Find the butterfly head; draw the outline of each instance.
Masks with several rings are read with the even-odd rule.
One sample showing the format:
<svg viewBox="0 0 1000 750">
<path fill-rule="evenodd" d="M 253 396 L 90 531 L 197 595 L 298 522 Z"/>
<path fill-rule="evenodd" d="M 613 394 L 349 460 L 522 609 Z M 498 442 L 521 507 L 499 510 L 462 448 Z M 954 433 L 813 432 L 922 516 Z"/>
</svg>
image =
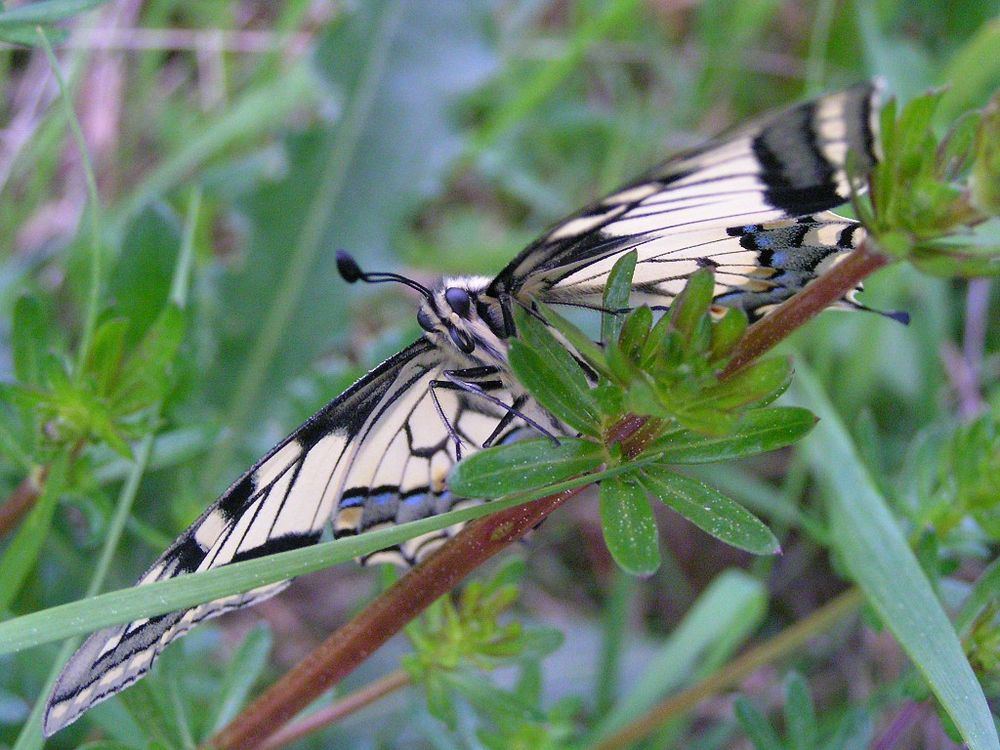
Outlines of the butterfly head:
<svg viewBox="0 0 1000 750">
<path fill-rule="evenodd" d="M 412 279 L 395 273 L 377 272 L 364 272 L 351 255 L 342 250 L 337 252 L 337 267 L 340 274 L 349 284 L 361 281 L 368 283 L 398 282 L 417 290 L 424 298 L 417 314 L 418 323 L 436 344 L 452 345 L 465 355 L 471 356 L 479 349 L 480 353 L 475 358 L 485 364 L 491 359 L 504 362 L 502 338 L 506 338 L 509 328 L 500 301 L 484 294 L 491 280 L 485 277 L 461 277 L 445 278 L 432 290 Z"/>
<path fill-rule="evenodd" d="M 498 301 L 486 296 L 484 292 L 490 280 L 484 277 L 455 277 L 444 279 L 423 302 L 417 314 L 417 321 L 429 336 L 441 343 L 442 338 L 467 356 L 478 352 L 476 359 L 503 359 L 501 352 L 506 348 L 502 345 L 503 319 Z"/>
</svg>

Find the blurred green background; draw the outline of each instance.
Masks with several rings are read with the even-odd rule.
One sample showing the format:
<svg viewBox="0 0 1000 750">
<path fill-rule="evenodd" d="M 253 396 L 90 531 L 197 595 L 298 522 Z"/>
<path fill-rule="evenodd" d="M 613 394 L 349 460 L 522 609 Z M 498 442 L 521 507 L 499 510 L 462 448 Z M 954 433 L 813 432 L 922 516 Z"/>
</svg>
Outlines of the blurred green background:
<svg viewBox="0 0 1000 750">
<path fill-rule="evenodd" d="M 89 150 L 102 203 L 103 303 L 129 318 L 128 340 L 139 340 L 167 298 L 185 224 L 194 221 L 195 257 L 187 334 L 157 447 L 107 587 L 125 587 L 254 459 L 358 376 L 416 336 L 415 301 L 404 289 L 347 287 L 335 273 L 334 250 L 346 247 L 366 268 L 399 271 L 427 282 L 442 273 L 493 274 L 548 224 L 681 149 L 763 110 L 879 75 L 900 98 L 947 83 L 942 122 L 983 103 L 1000 82 L 1000 4 L 979 0 L 858 2 L 627 0 L 233 1 L 115 0 L 67 21 L 55 46 Z M 543 664 L 546 696 L 600 695 L 602 626 L 612 614 L 624 624 L 623 685 L 713 580 L 730 567 L 745 570 L 751 590 L 768 594 L 745 615 L 755 639 L 781 630 L 847 586 L 822 542 L 825 526 L 804 460 L 789 452 L 711 472 L 711 479 L 764 516 L 783 540 L 783 556 L 759 560 L 720 544 L 661 507 L 665 565 L 648 581 L 624 581 L 603 547 L 595 502 L 578 502 L 546 523 L 520 552 L 529 558 L 521 614 L 564 630 L 566 647 Z M 918 524 L 920 447 L 953 422 L 961 407 L 960 373 L 968 306 L 976 302 L 980 321 L 996 322 L 1000 305 L 996 287 L 934 280 L 894 267 L 872 279 L 863 299 L 874 308 L 910 310 L 909 328 L 870 315 L 827 313 L 794 338 L 794 348 L 814 366 L 899 515 Z M 80 326 L 88 279 L 87 194 L 83 171 L 44 51 L 8 45 L 0 57 L 4 93 L 0 159 L 0 381 L 13 379 L 9 320 L 16 298 L 32 293 L 42 300 L 54 350 L 71 353 Z M 302 580 L 278 599 L 200 630 L 163 661 L 200 665 L 183 676 L 188 694 L 210 693 L 229 651 L 260 616 L 273 630 L 272 672 L 294 660 L 368 598 L 378 583 L 374 572 L 343 567 Z M 860 746 L 885 732 L 907 692 L 905 659 L 886 633 L 852 625 L 800 654 L 796 662 L 829 724 L 858 711 Z M 80 597 L 127 465 L 106 447 L 87 448 L 34 575 L 7 614 L 20 614 Z M 379 703 L 306 747 L 476 747 L 471 730 L 446 741 L 414 693 Z M 0 658 L 0 743 L 13 740 L 40 688 L 53 648 Z M 661 740 L 685 747 L 747 747 L 725 697 L 706 702 Z M 985 403 L 999 406 L 1000 332 L 994 324 L 979 335 Z M 926 710 L 894 747 L 953 748 L 932 710 Z M 784 666 L 761 669 L 744 687 L 763 711 L 780 704 Z M 0 456 L 0 495 L 6 496 L 26 475 L 14 444 Z M 401 643 L 371 661 L 351 685 L 394 667 Z M 94 712 L 97 723 L 128 725 L 114 700 Z M 51 747 L 72 747 L 85 736 L 84 723 L 52 740 Z M 973 576 L 984 549 L 961 559 Z"/>
</svg>

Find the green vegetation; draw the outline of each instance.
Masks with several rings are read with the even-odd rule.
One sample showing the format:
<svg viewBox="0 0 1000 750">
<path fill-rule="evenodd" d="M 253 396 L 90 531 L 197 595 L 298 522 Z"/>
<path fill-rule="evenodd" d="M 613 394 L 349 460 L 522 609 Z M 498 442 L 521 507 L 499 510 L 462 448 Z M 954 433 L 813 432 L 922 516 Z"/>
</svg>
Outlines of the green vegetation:
<svg viewBox="0 0 1000 750">
<path fill-rule="evenodd" d="M 483 566 L 452 598 L 436 598 L 456 583 L 432 571 L 407 601 L 429 608 L 393 640 L 271 740 L 269 747 L 726 748 L 954 747 L 995 750 L 1000 675 L 1000 295 L 996 283 L 1000 203 L 1000 16 L 986 3 L 708 1 L 697 5 L 618 0 L 422 3 L 405 0 L 182 3 L 175 0 L 44 0 L 0 10 L 6 128 L 0 170 L 0 744 L 38 749 L 41 701 L 77 635 L 312 571 L 472 518 L 465 538 L 495 545 L 475 560 L 459 545 L 450 562 L 473 569 L 565 503 L 524 545 Z M 698 272 L 670 313 L 658 320 L 647 308 L 603 317 L 598 348 L 564 308 L 521 312 L 510 364 L 539 401 L 581 433 L 578 439 L 524 441 L 476 453 L 451 475 L 452 488 L 494 501 L 419 522 L 132 590 L 143 569 L 252 461 L 361 374 L 419 334 L 412 297 L 386 287 L 347 288 L 336 274 L 334 250 L 346 246 L 368 269 L 401 270 L 427 281 L 438 273 L 493 274 L 549 223 L 698 139 L 773 106 L 878 75 L 898 98 L 881 115 L 886 158 L 854 205 L 882 258 L 865 270 L 867 306 L 910 311 L 910 326 L 867 313 L 825 313 L 791 334 L 808 316 L 749 327 L 741 314 L 710 315 L 711 272 Z M 200 628 L 168 651 L 152 675 L 46 742 L 48 748 L 191 748 L 213 740 L 222 748 L 266 708 L 252 700 L 368 601 L 398 603 L 401 584 L 347 564 L 298 582 L 271 605 Z M 622 310 L 632 267 L 622 258 L 606 291 L 605 308 Z M 572 344 L 602 380 L 594 390 L 551 331 Z M 373 614 L 372 648 L 396 632 Z M 598 480 L 599 492 L 567 501 Z M 244 627 L 263 613 L 270 625 Z"/>
</svg>

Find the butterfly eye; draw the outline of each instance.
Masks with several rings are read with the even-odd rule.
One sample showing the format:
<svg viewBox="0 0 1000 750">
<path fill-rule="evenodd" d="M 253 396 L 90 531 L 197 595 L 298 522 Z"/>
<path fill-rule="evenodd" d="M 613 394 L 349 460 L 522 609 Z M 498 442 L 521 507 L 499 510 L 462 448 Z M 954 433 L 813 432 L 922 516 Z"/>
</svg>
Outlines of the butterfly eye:
<svg viewBox="0 0 1000 750">
<path fill-rule="evenodd" d="M 465 332 L 455 328 L 451 327 L 449 331 L 452 340 L 458 349 L 464 353 L 469 354 L 473 352 L 475 348 L 475 344 L 471 337 Z"/>
<path fill-rule="evenodd" d="M 418 309 L 417 316 L 417 321 L 421 328 L 427 332 L 431 332 L 435 330 L 435 324 L 428 312 L 425 308 L 422 307 Z"/>
<path fill-rule="evenodd" d="M 469 293 L 462 288 L 451 287 L 445 290 L 445 298 L 449 305 L 456 314 L 463 318 L 468 318 L 471 305 L 471 299 Z"/>
</svg>

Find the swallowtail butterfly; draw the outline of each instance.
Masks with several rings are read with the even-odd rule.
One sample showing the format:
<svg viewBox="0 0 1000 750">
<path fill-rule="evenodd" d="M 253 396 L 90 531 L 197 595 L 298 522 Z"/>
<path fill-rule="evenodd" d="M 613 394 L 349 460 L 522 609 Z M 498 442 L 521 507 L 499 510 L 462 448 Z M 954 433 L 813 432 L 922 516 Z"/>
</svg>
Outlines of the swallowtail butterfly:
<svg viewBox="0 0 1000 750">
<path fill-rule="evenodd" d="M 511 307 L 536 301 L 599 308 L 607 275 L 620 255 L 635 248 L 639 255 L 633 283 L 633 302 L 666 307 L 698 267 L 714 268 L 716 304 L 743 308 L 754 319 L 798 291 L 858 244 L 864 233 L 858 224 L 828 211 L 849 199 L 848 153 L 859 174 L 877 161 L 875 86 L 863 85 L 787 109 L 674 157 L 637 180 L 558 223 L 518 255 L 495 278 L 471 277 L 444 278 L 433 290 L 394 274 L 364 274 L 347 255 L 337 259 L 347 281 L 404 281 L 423 295 L 416 317 L 425 334 L 339 395 L 237 479 L 142 576 L 138 585 L 315 543 L 329 522 L 338 537 L 438 514 L 470 501 L 451 497 L 445 480 L 461 454 L 516 438 L 521 431 L 565 432 L 565 428 L 533 402 L 512 376 L 505 357 L 514 328 Z M 89 637 L 64 668 L 49 699 L 43 727 L 48 736 L 76 719 L 86 710 L 143 677 L 165 646 L 202 620 L 267 599 L 288 585 L 283 582 L 188 609 L 101 630 Z M 441 530 L 369 556 L 365 562 L 415 563 L 445 541 L 450 532 Z M 860 308 L 851 293 L 839 305 Z"/>
</svg>

